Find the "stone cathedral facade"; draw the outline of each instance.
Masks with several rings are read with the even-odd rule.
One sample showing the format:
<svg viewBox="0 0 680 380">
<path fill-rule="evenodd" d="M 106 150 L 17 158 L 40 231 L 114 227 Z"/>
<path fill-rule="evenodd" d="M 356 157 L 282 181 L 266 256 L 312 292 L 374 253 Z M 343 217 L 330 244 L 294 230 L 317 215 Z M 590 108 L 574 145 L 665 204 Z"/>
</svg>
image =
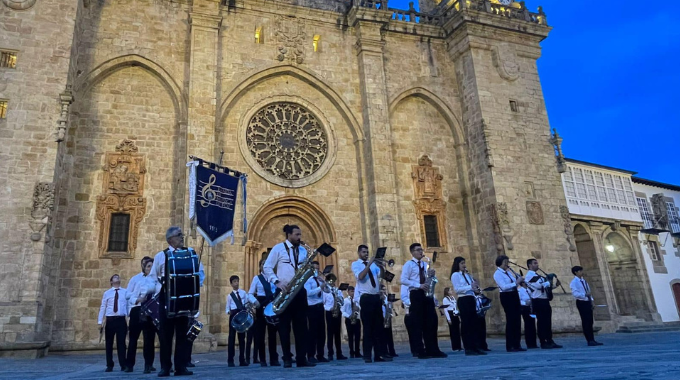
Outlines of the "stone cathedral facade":
<svg viewBox="0 0 680 380">
<path fill-rule="evenodd" d="M 530 11 L 521 3 L 490 0 L 421 0 L 420 11 L 391 9 L 384 0 L 2 0 L 0 6 L 0 49 L 9 64 L 0 69 L 0 97 L 7 111 L 0 123 L 0 171 L 5 184 L 0 187 L 0 348 L 4 351 L 39 356 L 47 351 L 99 348 L 96 320 L 102 294 L 114 273 L 120 273 L 124 283 L 139 270 L 139 260 L 165 248 L 164 231 L 173 224 L 192 229 L 187 216 L 187 163 L 189 154 L 217 162 L 222 152 L 222 164 L 248 174 L 248 232 L 238 226 L 234 243 L 203 250 L 207 278 L 202 295 L 202 319 L 213 342 L 224 343 L 228 329 L 224 308 L 229 276 L 238 273 L 247 286 L 264 251 L 283 239 L 282 225 L 298 223 L 308 244 L 330 243 L 339 250 L 325 262 L 336 266 L 340 282 L 351 282 L 350 266 L 359 244 L 389 247 L 387 257 L 396 260 L 395 273 L 409 257 L 408 244 L 422 241 L 430 257 L 437 251 L 438 297 L 448 283 L 454 256 L 468 257 L 468 266 L 485 287 L 493 284 L 494 258 L 502 252 L 521 263 L 532 257 L 540 258 L 542 267 L 568 281 L 570 267 L 578 262 L 560 177 L 536 63 L 550 28 L 543 10 Z M 571 296 L 557 296 L 553 303 L 556 331 L 572 331 L 578 324 Z M 488 319 L 490 331 L 503 326 L 499 303 Z M 195 234 L 187 243 L 201 246 Z"/>
</svg>

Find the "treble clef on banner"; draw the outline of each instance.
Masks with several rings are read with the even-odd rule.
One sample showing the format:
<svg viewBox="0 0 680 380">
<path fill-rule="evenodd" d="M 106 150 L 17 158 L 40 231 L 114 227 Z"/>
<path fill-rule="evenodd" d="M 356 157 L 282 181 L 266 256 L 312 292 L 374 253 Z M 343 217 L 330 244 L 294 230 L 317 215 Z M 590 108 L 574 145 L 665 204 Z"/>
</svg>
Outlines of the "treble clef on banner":
<svg viewBox="0 0 680 380">
<path fill-rule="evenodd" d="M 216 176 L 213 174 L 211 174 L 208 181 L 201 191 L 203 199 L 199 201 L 202 207 L 208 207 L 212 201 L 216 199 L 216 192 L 212 189 L 212 185 L 214 185 L 216 181 Z"/>
</svg>

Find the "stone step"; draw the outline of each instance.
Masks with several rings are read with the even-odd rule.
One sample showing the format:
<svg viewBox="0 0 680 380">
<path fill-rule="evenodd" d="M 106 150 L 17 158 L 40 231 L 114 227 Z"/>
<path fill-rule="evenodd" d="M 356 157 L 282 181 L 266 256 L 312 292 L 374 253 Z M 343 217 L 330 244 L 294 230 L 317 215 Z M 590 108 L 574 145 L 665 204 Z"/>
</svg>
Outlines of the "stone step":
<svg viewBox="0 0 680 380">
<path fill-rule="evenodd" d="M 676 331 L 680 331 L 680 325 L 673 325 L 653 324 L 655 325 L 642 326 L 630 328 L 625 326 L 621 326 L 615 333 L 632 333 L 653 332 Z"/>
</svg>

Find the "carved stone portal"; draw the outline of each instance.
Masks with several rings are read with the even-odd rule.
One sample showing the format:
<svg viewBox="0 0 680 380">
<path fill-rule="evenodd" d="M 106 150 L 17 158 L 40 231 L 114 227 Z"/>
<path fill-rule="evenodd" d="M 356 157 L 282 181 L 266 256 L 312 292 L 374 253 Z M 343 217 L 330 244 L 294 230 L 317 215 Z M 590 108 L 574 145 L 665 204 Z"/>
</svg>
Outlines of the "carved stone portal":
<svg viewBox="0 0 680 380">
<path fill-rule="evenodd" d="M 544 225 L 544 218 L 542 208 L 540 202 L 534 201 L 527 201 L 526 206 L 527 216 L 530 224 L 539 225 Z"/>
<path fill-rule="evenodd" d="M 43 230 L 49 223 L 54 206 L 54 193 L 55 189 L 54 184 L 46 182 L 40 182 L 35 185 L 33 196 L 33 204 L 31 212 L 31 217 L 34 219 L 28 223 L 33 232 L 30 237 L 32 241 L 38 241 L 41 239 Z"/>
<path fill-rule="evenodd" d="M 291 63 L 303 64 L 306 55 L 305 53 L 306 37 L 305 26 L 301 21 L 297 20 L 290 21 L 284 18 L 279 18 L 276 22 L 276 27 L 275 36 L 278 42 L 276 59 L 282 62 L 286 59 Z"/>
<path fill-rule="evenodd" d="M 443 199 L 442 190 L 442 181 L 443 177 L 439 172 L 438 168 L 433 167 L 432 161 L 426 154 L 419 158 L 417 166 L 413 166 L 412 177 L 414 181 L 415 198 L 414 203 L 417 218 L 419 222 L 422 239 L 426 249 L 437 248 L 446 251 L 447 244 L 446 231 L 446 203 Z M 439 239 L 439 247 L 428 247 L 427 243 L 424 217 L 430 215 L 435 216 L 437 221 L 437 227 Z"/>
<path fill-rule="evenodd" d="M 132 140 L 123 140 L 116 148 L 116 152 L 106 153 L 104 170 L 103 189 L 103 194 L 97 198 L 96 218 L 101 222 L 99 240 L 99 256 L 110 258 L 132 258 L 137 245 L 138 227 L 146 212 L 146 200 L 143 196 L 144 184 L 144 179 L 146 171 L 145 162 L 145 155 L 137 153 L 138 149 Z M 116 213 L 130 214 L 127 251 L 110 251 L 108 245 L 111 223 L 111 216 Z"/>
</svg>

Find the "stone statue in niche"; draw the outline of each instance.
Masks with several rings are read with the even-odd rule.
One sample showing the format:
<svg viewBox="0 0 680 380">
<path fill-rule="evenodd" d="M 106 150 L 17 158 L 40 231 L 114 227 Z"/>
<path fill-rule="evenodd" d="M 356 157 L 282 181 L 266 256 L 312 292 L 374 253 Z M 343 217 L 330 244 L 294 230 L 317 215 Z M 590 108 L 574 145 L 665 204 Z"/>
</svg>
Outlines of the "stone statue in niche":
<svg viewBox="0 0 680 380">
<path fill-rule="evenodd" d="M 506 202 L 499 202 L 488 206 L 488 211 L 494 232 L 494 239 L 496 243 L 496 247 L 499 253 L 503 253 L 503 242 L 501 239 L 505 240 L 505 246 L 509 250 L 514 250 L 514 245 L 512 241 L 514 237 L 514 232 L 511 227 L 509 222 L 507 206 Z"/>
<path fill-rule="evenodd" d="M 441 181 L 443 178 L 438 169 L 432 167 L 432 162 L 428 155 L 423 155 L 418 161 L 418 165 L 412 174 L 412 178 L 416 180 L 416 199 L 430 198 L 431 199 L 442 199 L 442 194 Z"/>
<path fill-rule="evenodd" d="M 33 196 L 33 204 L 31 212 L 31 216 L 33 220 L 28 223 L 33 232 L 30 237 L 32 241 L 38 241 L 41 239 L 43 230 L 49 223 L 54 206 L 55 189 L 54 184 L 46 182 L 40 182 L 35 185 Z"/>
<path fill-rule="evenodd" d="M 574 243 L 574 235 L 569 212 L 568 206 L 561 205 L 560 208 L 560 214 L 563 221 L 564 231 L 567 236 L 567 240 L 569 244 L 569 250 L 572 252 L 576 252 L 577 248 Z"/>
<path fill-rule="evenodd" d="M 439 239 L 439 245 L 438 249 L 445 252 L 447 244 L 446 229 L 446 203 L 443 199 L 442 186 L 443 177 L 439 172 L 439 168 L 433 167 L 432 161 L 428 155 L 422 155 L 418 161 L 418 165 L 412 167 L 412 177 L 414 185 L 414 205 L 417 217 L 419 221 L 422 239 L 426 240 L 424 217 L 428 215 L 436 216 Z M 425 247 L 426 249 L 431 247 Z"/>
<path fill-rule="evenodd" d="M 526 204 L 527 216 L 530 224 L 539 225 L 544 225 L 544 219 L 542 209 L 540 202 L 532 201 L 527 201 Z"/>
</svg>

